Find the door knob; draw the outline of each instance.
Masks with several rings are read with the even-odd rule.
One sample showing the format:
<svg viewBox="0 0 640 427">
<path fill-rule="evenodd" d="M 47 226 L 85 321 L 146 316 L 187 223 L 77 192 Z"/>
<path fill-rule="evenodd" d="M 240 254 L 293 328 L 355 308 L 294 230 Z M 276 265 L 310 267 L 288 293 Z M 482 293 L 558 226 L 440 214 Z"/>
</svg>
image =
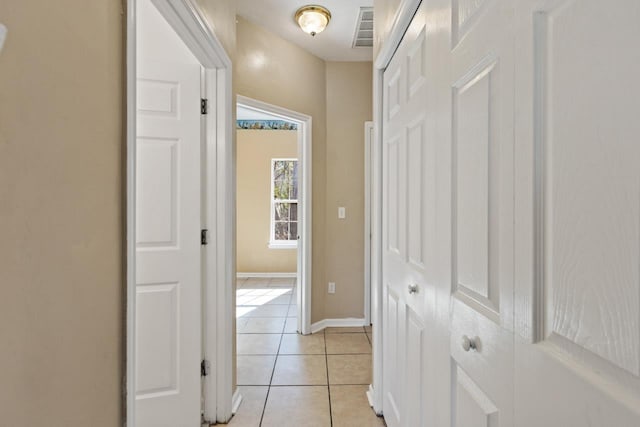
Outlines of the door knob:
<svg viewBox="0 0 640 427">
<path fill-rule="evenodd" d="M 417 284 L 411 284 L 408 286 L 408 290 L 409 294 L 414 294 L 418 293 L 419 289 Z"/>
<path fill-rule="evenodd" d="M 477 348 L 477 344 L 475 340 L 476 339 L 470 338 L 466 335 L 465 334 L 462 338 L 462 348 L 463 348 L 465 352 L 467 352 L 471 350 L 476 350 Z"/>
</svg>

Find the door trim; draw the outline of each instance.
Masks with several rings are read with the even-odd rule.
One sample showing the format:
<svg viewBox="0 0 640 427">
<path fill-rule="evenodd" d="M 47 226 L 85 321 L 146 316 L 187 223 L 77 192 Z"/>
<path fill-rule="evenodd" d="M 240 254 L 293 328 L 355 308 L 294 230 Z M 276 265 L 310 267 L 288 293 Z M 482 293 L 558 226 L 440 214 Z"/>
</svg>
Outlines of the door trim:
<svg viewBox="0 0 640 427">
<path fill-rule="evenodd" d="M 390 30 L 374 61 L 373 94 L 374 140 L 372 146 L 372 201 L 371 216 L 372 228 L 371 251 L 371 289 L 372 293 L 371 304 L 371 321 L 374 326 L 373 331 L 373 383 L 367 393 L 376 414 L 382 415 L 384 390 L 383 377 L 383 350 L 384 346 L 382 330 L 384 328 L 382 308 L 382 208 L 382 130 L 383 108 L 383 73 L 401 42 L 404 35 L 420 5 L 422 0 L 402 0 L 397 10 Z"/>
<path fill-rule="evenodd" d="M 237 104 L 251 110 L 276 116 L 299 125 L 300 129 L 298 133 L 298 157 L 301 168 L 301 190 L 298 203 L 301 208 L 298 215 L 300 239 L 298 243 L 297 287 L 298 323 L 297 329 L 301 334 L 306 335 L 311 333 L 311 297 L 312 267 L 312 117 L 307 115 L 241 95 L 237 95 Z"/>
<path fill-rule="evenodd" d="M 235 174 L 233 158 L 232 62 L 201 10 L 189 0 L 152 0 L 153 3 L 205 69 L 206 92 L 215 113 L 206 116 L 206 175 L 203 180 L 206 189 L 204 206 L 207 227 L 212 235 L 212 243 L 204 253 L 203 272 L 203 356 L 215 366 L 215 371 L 203 380 L 204 419 L 211 421 L 227 422 L 232 414 L 233 380 L 233 324 L 235 320 L 233 284 L 235 280 Z M 136 232 L 135 228 L 136 206 L 136 65 L 137 42 L 136 35 L 137 0 L 127 0 L 126 79 L 127 125 L 126 174 L 126 283 L 126 374 L 125 379 L 126 425 L 132 427 L 135 423 L 135 372 Z M 206 278 L 206 272 L 213 273 L 213 277 Z"/>
<path fill-rule="evenodd" d="M 364 285 L 364 317 L 365 325 L 371 325 L 371 272 L 374 267 L 371 256 L 372 250 L 371 244 L 372 230 L 371 223 L 372 203 L 371 199 L 372 195 L 372 189 L 371 185 L 373 180 L 372 175 L 375 169 L 372 159 L 373 132 L 374 126 L 372 121 L 366 121 L 364 125 L 365 140 L 364 141 L 364 151 L 365 191 L 364 198 L 365 202 L 364 223 Z"/>
</svg>

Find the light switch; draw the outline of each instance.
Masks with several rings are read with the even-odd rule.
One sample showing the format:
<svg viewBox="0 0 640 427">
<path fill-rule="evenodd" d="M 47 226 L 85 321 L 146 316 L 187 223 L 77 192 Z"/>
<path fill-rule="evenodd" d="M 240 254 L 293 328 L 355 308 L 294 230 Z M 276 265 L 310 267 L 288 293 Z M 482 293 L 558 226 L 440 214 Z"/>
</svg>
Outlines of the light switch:
<svg viewBox="0 0 640 427">
<path fill-rule="evenodd" d="M 346 217 L 346 208 L 344 207 L 338 207 L 338 218 L 341 219 L 345 219 Z"/>
</svg>

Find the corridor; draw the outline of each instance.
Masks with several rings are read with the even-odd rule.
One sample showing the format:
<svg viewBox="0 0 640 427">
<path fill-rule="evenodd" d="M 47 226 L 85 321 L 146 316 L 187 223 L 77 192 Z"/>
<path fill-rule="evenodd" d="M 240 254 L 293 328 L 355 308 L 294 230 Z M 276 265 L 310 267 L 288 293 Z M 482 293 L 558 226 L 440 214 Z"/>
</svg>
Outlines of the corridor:
<svg viewBox="0 0 640 427">
<path fill-rule="evenodd" d="M 364 427 L 385 426 L 383 419 L 376 416 L 370 407 L 365 393 L 371 381 L 371 328 L 329 328 L 313 335 L 303 336 L 296 333 L 296 322 L 295 279 L 283 278 L 251 278 L 237 280 L 237 359 L 238 383 L 243 400 L 237 413 L 229 424 L 234 427 L 335 426 Z"/>
</svg>

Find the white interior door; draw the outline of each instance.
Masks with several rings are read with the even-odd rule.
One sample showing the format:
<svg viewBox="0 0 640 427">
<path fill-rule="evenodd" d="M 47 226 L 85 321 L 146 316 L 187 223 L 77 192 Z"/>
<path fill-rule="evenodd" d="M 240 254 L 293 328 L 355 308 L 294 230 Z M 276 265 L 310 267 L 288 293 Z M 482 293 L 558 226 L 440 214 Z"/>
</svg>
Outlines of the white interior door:
<svg viewBox="0 0 640 427">
<path fill-rule="evenodd" d="M 518 2 L 516 27 L 517 37 L 516 135 L 518 142 L 516 153 L 516 281 L 517 317 L 516 364 L 516 425 L 521 426 L 640 426 L 640 199 L 640 79 L 640 24 L 640 3 L 634 0 L 601 1 L 527 0 Z"/>
<path fill-rule="evenodd" d="M 425 14 L 422 6 L 384 74 L 383 139 L 383 228 L 382 232 L 383 332 L 384 351 L 383 362 L 384 384 L 383 409 L 386 422 L 389 426 L 420 426 L 425 424 L 425 391 L 428 381 L 425 361 L 427 357 L 426 338 L 427 306 L 434 303 L 430 294 L 429 277 L 432 260 L 429 248 L 433 247 L 434 210 L 429 207 L 434 205 L 434 139 L 428 137 L 432 119 L 427 115 L 426 40 Z"/>
<path fill-rule="evenodd" d="M 201 297 L 200 246 L 200 69 L 198 65 L 167 62 L 143 62 L 139 64 L 138 83 L 137 189 L 136 356 L 136 425 L 140 427 L 179 426 L 197 426 L 200 420 Z"/>
<path fill-rule="evenodd" d="M 200 425 L 201 403 L 200 361 L 201 357 L 201 178 L 200 174 L 201 130 L 200 108 L 201 68 L 191 53 L 151 3 L 145 0 L 140 2 L 138 28 L 137 99 L 136 254 L 136 316 L 135 323 L 136 427 L 192 427 Z"/>
<path fill-rule="evenodd" d="M 443 218 L 451 218 L 451 266 L 450 339 L 451 369 L 451 425 L 457 427 L 480 426 L 513 426 L 513 149 L 513 66 L 513 0 L 491 0 L 483 2 L 452 2 L 452 33 L 450 82 L 452 98 L 450 106 L 443 104 L 442 110 L 450 109 L 451 127 L 451 208 L 442 207 Z"/>
</svg>

